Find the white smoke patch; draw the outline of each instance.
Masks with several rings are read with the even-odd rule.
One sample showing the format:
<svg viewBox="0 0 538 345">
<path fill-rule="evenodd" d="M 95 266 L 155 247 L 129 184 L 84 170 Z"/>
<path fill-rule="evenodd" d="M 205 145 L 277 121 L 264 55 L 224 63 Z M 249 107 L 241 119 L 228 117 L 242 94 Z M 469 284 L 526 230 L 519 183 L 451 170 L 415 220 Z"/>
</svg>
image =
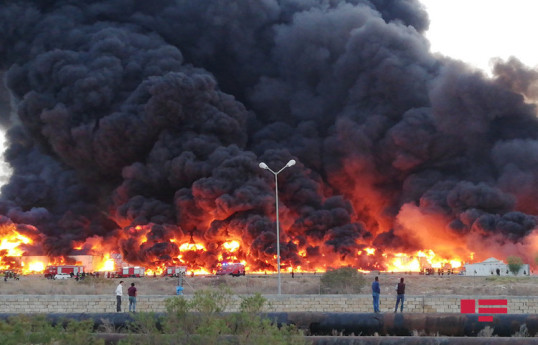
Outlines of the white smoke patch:
<svg viewBox="0 0 538 345">
<path fill-rule="evenodd" d="M 5 136 L 5 132 L 4 130 L 0 130 L 0 184 L 0 189 L 3 185 L 7 184 L 13 172 L 12 169 L 8 163 L 3 159 L 4 155 L 6 149 L 8 144 Z"/>
<path fill-rule="evenodd" d="M 5 86 L 5 72 L 1 71 L 0 72 L 0 123 L 5 123 L 10 121 L 17 114 L 14 114 L 14 110 L 11 104 L 12 100 L 10 96 L 9 91 Z M 0 188 L 7 183 L 9 179 L 12 174 L 12 170 L 9 164 L 4 160 L 4 154 L 8 146 L 8 143 L 6 137 L 5 129 L 0 126 Z"/>
</svg>

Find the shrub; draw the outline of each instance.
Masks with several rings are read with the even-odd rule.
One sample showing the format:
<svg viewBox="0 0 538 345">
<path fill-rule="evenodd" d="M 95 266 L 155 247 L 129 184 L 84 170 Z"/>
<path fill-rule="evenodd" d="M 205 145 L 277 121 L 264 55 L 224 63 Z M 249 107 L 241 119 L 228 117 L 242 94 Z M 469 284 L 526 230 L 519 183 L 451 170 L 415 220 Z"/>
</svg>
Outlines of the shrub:
<svg viewBox="0 0 538 345">
<path fill-rule="evenodd" d="M 261 312 L 263 307 L 266 302 L 266 300 L 260 293 L 256 293 L 255 295 L 247 297 L 243 297 L 240 306 L 240 311 L 246 313 L 257 313 Z"/>
<path fill-rule="evenodd" d="M 322 292 L 327 293 L 341 294 L 358 293 L 360 292 L 362 288 L 366 283 L 365 277 L 356 270 L 350 267 L 343 267 L 336 269 L 328 270 L 321 278 L 321 286 Z"/>
<path fill-rule="evenodd" d="M 58 345 L 103 345 L 105 340 L 97 338 L 93 331 L 94 324 L 93 320 L 84 320 L 80 321 L 68 320 L 54 325 L 42 314 L 28 316 L 24 315 L 20 315 L 10 318 L 6 321 L 0 321 L 0 343 L 7 345 L 45 344 Z"/>
<path fill-rule="evenodd" d="M 515 256 L 511 256 L 507 258 L 508 266 L 509 269 L 512 274 L 516 275 L 519 271 L 523 265 L 523 260 L 519 257 Z"/>
<path fill-rule="evenodd" d="M 210 289 L 206 290 L 199 290 L 195 292 L 194 296 L 191 301 L 191 308 L 195 311 L 206 314 L 210 314 L 215 313 L 224 312 L 230 301 L 232 293 L 229 288 L 221 288 L 217 290 Z"/>
<path fill-rule="evenodd" d="M 120 345 L 151 344 L 214 345 L 234 344 L 241 345 L 306 345 L 307 343 L 302 333 L 292 325 L 280 325 L 259 313 L 267 301 L 260 293 L 247 297 L 241 297 L 240 313 L 223 313 L 231 297 L 229 291 L 225 289 L 217 290 L 198 290 L 192 299 L 188 300 L 183 296 L 173 297 L 166 300 L 167 315 L 158 321 L 155 317 L 142 317 L 138 314 L 130 328 L 131 335 L 119 341 Z M 151 322 L 161 322 L 162 328 L 154 326 Z"/>
</svg>

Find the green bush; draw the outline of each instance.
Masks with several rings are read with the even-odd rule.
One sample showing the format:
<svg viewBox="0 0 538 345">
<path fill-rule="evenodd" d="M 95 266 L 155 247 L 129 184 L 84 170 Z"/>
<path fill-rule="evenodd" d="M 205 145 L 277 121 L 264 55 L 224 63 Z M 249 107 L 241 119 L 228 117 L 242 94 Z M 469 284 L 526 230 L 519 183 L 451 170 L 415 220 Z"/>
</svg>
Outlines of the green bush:
<svg viewBox="0 0 538 345">
<path fill-rule="evenodd" d="M 202 313 L 209 314 L 223 312 L 229 304 L 232 294 L 230 289 L 226 287 L 215 290 L 199 290 L 195 292 L 194 296 L 191 301 L 191 308 L 195 311 Z"/>
<path fill-rule="evenodd" d="M 54 325 L 43 315 L 38 314 L 29 316 L 23 315 L 12 317 L 5 321 L 0 321 L 0 344 L 5 345 L 26 345 L 35 344 L 46 345 L 103 345 L 104 341 L 92 333 L 94 324 L 93 320 L 76 321 L 72 320 L 65 321 Z"/>
<path fill-rule="evenodd" d="M 145 318 L 137 315 L 133 324 L 129 326 L 130 337 L 120 340 L 119 345 L 148 344 L 155 344 L 218 345 L 225 344 L 242 345 L 303 345 L 307 343 L 302 333 L 293 326 L 282 325 L 278 327 L 277 323 L 259 314 L 267 300 L 259 293 L 246 297 L 241 297 L 240 312 L 236 313 L 223 313 L 232 297 L 228 289 L 197 291 L 191 300 L 181 296 L 166 299 L 167 315 L 158 321 L 155 317 Z M 161 327 L 153 326 L 150 322 L 160 322 Z"/>
<path fill-rule="evenodd" d="M 266 300 L 259 292 L 255 294 L 255 295 L 247 297 L 242 297 L 242 301 L 240 305 L 240 311 L 244 313 L 258 313 L 262 311 L 262 309 L 266 302 Z"/>
<path fill-rule="evenodd" d="M 517 274 L 523 265 L 523 261 L 520 257 L 514 256 L 509 256 L 508 259 L 507 257 L 508 267 L 511 273 L 515 275 Z"/>
<path fill-rule="evenodd" d="M 359 293 L 366 283 L 365 277 L 356 270 L 350 267 L 343 267 L 336 269 L 331 269 L 322 275 L 321 280 L 321 290 L 323 293 L 334 294 L 344 294 Z"/>
</svg>

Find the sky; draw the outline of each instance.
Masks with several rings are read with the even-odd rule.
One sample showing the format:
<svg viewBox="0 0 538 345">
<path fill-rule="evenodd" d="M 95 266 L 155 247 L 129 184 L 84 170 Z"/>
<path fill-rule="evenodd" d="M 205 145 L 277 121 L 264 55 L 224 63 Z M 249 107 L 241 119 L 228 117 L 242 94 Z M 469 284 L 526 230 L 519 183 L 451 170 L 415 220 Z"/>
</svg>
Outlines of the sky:
<svg viewBox="0 0 538 345">
<path fill-rule="evenodd" d="M 535 45 L 535 35 L 538 30 L 538 21 L 536 21 L 536 15 L 538 8 L 538 1 L 531 0 L 419 0 L 426 6 L 430 19 L 430 26 L 426 36 L 430 40 L 432 52 L 437 52 L 461 60 L 488 72 L 490 71 L 490 59 L 498 57 L 505 60 L 511 56 L 515 56 L 527 66 L 534 67 L 538 64 L 538 50 Z"/>
</svg>

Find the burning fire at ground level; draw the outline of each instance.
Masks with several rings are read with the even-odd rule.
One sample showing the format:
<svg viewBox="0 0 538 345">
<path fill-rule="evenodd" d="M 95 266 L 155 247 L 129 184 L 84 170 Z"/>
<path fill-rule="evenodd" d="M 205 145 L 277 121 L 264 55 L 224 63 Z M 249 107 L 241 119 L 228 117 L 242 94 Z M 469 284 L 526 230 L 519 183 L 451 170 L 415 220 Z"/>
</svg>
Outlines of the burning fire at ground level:
<svg viewBox="0 0 538 345">
<path fill-rule="evenodd" d="M 0 228 L 0 270 L 12 270 L 25 274 L 42 273 L 48 265 L 83 265 L 86 272 L 114 272 L 126 266 L 137 266 L 144 267 L 147 275 L 161 275 L 167 267 L 186 266 L 188 274 L 203 275 L 214 274 L 223 263 L 237 262 L 242 263 L 249 274 L 264 274 L 277 272 L 276 255 L 267 255 L 262 263 L 259 259 L 253 259 L 248 250 L 248 245 L 241 240 L 223 241 L 219 243 L 209 243 L 191 234 L 186 242 L 184 238 L 172 238 L 165 244 L 169 253 L 175 253 L 168 256 L 157 255 L 153 257 L 148 256 L 146 261 L 128 259 L 139 256 L 122 250 L 122 241 L 128 241 L 128 248 L 138 248 L 148 254 L 147 246 L 156 246 L 148 239 L 150 232 L 150 226 L 127 227 L 119 239 L 111 239 L 107 241 L 95 236 L 79 243 L 73 243 L 72 255 L 51 256 L 30 254 L 42 247 L 39 234 L 35 228 L 28 226 L 21 230 L 13 223 L 6 221 Z M 439 255 L 433 249 L 404 252 L 396 252 L 363 245 L 356 252 L 343 255 L 332 250 L 311 252 L 312 245 L 300 247 L 300 242 L 294 240 L 282 243 L 281 271 L 293 273 L 323 272 L 340 267 L 353 267 L 362 272 L 378 271 L 395 272 L 417 272 L 428 273 L 445 271 L 455 273 L 460 271 L 465 263 L 476 260 L 472 251 L 466 256 L 455 256 Z M 443 241 L 451 235 L 443 234 L 434 239 L 443 246 L 445 254 L 450 247 L 450 241 Z M 289 251 L 297 251 L 296 255 L 290 255 Z"/>
<path fill-rule="evenodd" d="M 99 251 L 99 247 L 91 247 L 91 255 L 77 254 L 59 257 L 39 256 L 26 255 L 25 250 L 35 244 L 31 239 L 20 234 L 12 228 L 11 231 L 3 231 L 3 236 L 0 241 L 0 250 L 1 260 L 0 270 L 13 270 L 25 274 L 42 273 L 48 265 L 79 265 L 84 266 L 87 272 L 113 272 L 119 268 L 131 265 L 139 265 L 146 268 L 146 274 L 162 274 L 166 266 L 179 265 L 188 267 L 188 274 L 214 274 L 219 265 L 224 262 L 243 262 L 248 273 L 271 273 L 276 271 L 276 257 L 272 257 L 273 263 L 268 260 L 262 270 L 248 262 L 248 255 L 243 254 L 240 241 L 223 242 L 219 247 L 223 250 L 217 255 L 208 255 L 206 245 L 194 242 L 192 236 L 189 242 L 178 245 L 179 255 L 171 260 L 158 262 L 140 262 L 130 263 L 122 259 L 122 255 L 117 253 L 103 253 Z M 455 271 L 461 267 L 463 260 L 439 258 L 432 250 L 426 251 L 418 251 L 412 254 L 402 253 L 380 253 L 374 248 L 366 247 L 356 253 L 356 257 L 366 257 L 369 266 L 374 270 L 394 272 L 422 272 L 434 269 L 444 269 Z M 300 252 L 306 265 L 295 265 L 284 259 L 281 263 L 281 269 L 285 272 L 324 272 L 328 269 L 339 267 L 318 262 L 310 263 L 304 252 Z M 76 250 L 81 251 L 90 244 L 86 243 L 76 246 Z M 362 272 L 372 271 L 361 267 L 355 267 Z M 213 260 L 205 266 L 201 264 L 207 260 Z M 346 266 L 344 260 L 339 266 Z M 139 244 L 144 247 L 145 240 Z M 170 245 L 175 245 L 175 241 L 171 241 Z"/>
<path fill-rule="evenodd" d="M 70 265 L 83 266 L 86 272 L 115 272 L 123 267 L 128 267 L 127 262 L 122 266 L 116 264 L 114 260 L 105 258 L 109 255 L 103 257 L 88 255 L 74 255 L 66 257 L 52 258 L 44 256 L 35 256 L 3 257 L 0 271 L 8 270 L 25 274 L 42 274 L 45 270 L 47 266 L 53 266 Z M 393 262 L 392 269 L 387 269 L 386 272 L 417 272 L 429 274 L 436 272 L 450 272 L 457 273 L 461 267 L 461 262 L 452 262 L 450 263 L 442 261 L 432 264 L 428 262 L 426 257 L 421 252 L 415 257 L 397 253 Z M 289 273 L 321 273 L 326 271 L 322 269 L 309 271 L 294 267 L 283 265 L 282 270 Z M 145 275 L 161 275 L 168 266 L 156 267 L 148 264 L 147 267 L 153 267 L 145 271 Z M 214 274 L 215 270 L 200 269 L 188 270 L 185 272 L 189 275 L 201 275 Z M 260 274 L 275 273 L 275 270 L 267 271 L 248 271 L 248 264 L 246 268 L 249 274 Z M 360 269 L 356 269 L 362 273 L 368 273 L 371 271 Z"/>
</svg>

